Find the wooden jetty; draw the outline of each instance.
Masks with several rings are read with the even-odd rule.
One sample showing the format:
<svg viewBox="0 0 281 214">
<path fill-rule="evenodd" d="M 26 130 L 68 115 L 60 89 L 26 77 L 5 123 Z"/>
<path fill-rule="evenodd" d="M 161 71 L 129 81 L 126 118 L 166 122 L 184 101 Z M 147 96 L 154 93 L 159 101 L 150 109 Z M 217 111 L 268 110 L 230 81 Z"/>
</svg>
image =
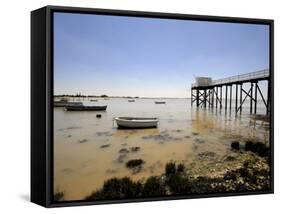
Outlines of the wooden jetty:
<svg viewBox="0 0 281 214">
<path fill-rule="evenodd" d="M 193 83 L 191 87 L 191 106 L 195 102 L 197 107 L 212 108 L 218 108 L 222 109 L 224 107 L 226 112 L 229 109 L 231 112 L 232 104 L 233 86 L 235 86 L 234 96 L 235 106 L 235 112 L 242 112 L 244 102 L 247 98 L 250 99 L 250 114 L 257 114 L 257 98 L 259 93 L 266 108 L 266 115 L 270 114 L 270 74 L 269 69 L 265 69 L 258 71 L 244 74 L 221 79 L 213 80 L 208 77 L 200 77 L 196 78 L 196 83 Z M 267 98 L 266 100 L 259 85 L 260 81 L 267 81 Z M 246 83 L 250 85 L 250 89 L 246 91 L 243 87 Z M 224 101 L 222 97 L 223 93 L 223 87 L 225 92 Z"/>
</svg>

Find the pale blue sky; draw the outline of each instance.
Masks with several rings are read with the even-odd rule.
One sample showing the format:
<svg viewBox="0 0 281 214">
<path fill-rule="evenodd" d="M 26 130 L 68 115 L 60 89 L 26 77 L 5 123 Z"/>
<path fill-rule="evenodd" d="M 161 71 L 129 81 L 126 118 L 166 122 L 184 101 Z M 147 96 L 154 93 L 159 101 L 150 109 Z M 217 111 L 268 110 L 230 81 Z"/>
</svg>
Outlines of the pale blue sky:
<svg viewBox="0 0 281 214">
<path fill-rule="evenodd" d="M 95 95 L 106 94 L 114 96 L 166 97 L 190 97 L 190 86 L 196 76 L 210 76 L 214 79 L 260 70 L 269 67 L 269 25 L 241 24 L 179 20 L 126 17 L 62 13 L 54 13 L 54 94 L 74 94 L 78 92 Z"/>
</svg>

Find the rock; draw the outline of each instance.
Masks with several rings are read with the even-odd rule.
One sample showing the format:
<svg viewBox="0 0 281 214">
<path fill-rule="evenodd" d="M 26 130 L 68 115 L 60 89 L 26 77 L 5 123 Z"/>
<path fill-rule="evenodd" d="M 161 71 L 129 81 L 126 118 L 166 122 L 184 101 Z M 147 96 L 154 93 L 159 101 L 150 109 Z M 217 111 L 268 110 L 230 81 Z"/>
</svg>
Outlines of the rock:
<svg viewBox="0 0 281 214">
<path fill-rule="evenodd" d="M 245 146 L 245 151 L 250 151 L 255 153 L 262 157 L 268 157 L 270 152 L 269 147 L 264 144 L 265 143 L 257 142 L 255 143 L 251 141 L 246 141 Z"/>
<path fill-rule="evenodd" d="M 245 144 L 245 151 L 253 151 L 254 149 L 254 143 L 251 141 L 246 141 Z"/>
<path fill-rule="evenodd" d="M 178 133 L 183 131 L 179 129 L 175 129 L 177 130 L 173 130 L 173 132 L 177 132 Z"/>
<path fill-rule="evenodd" d="M 97 118 L 101 118 L 103 116 L 101 114 L 97 114 L 96 117 Z"/>
<path fill-rule="evenodd" d="M 96 132 L 96 135 L 99 136 L 112 136 L 113 134 L 109 132 Z"/>
<path fill-rule="evenodd" d="M 209 161 L 217 159 L 217 154 L 213 152 L 202 152 L 197 155 L 199 160 L 205 160 Z"/>
<path fill-rule="evenodd" d="M 87 139 L 83 139 L 78 141 L 80 142 L 78 143 L 85 143 L 89 141 Z"/>
<path fill-rule="evenodd" d="M 237 141 L 232 141 L 231 144 L 231 148 L 234 150 L 239 150 L 240 148 L 240 143 Z"/>
<path fill-rule="evenodd" d="M 131 160 L 126 163 L 126 167 L 131 169 L 137 167 L 141 166 L 144 162 L 142 159 L 134 159 L 132 160 Z"/>
<path fill-rule="evenodd" d="M 119 150 L 119 153 L 124 153 L 122 154 L 126 153 L 129 153 L 129 150 L 125 148 L 123 148 Z"/>
<path fill-rule="evenodd" d="M 136 152 L 140 150 L 140 147 L 132 147 L 130 149 L 132 152 Z"/>
<path fill-rule="evenodd" d="M 142 139 L 147 140 L 152 140 L 164 142 L 175 140 L 179 140 L 178 139 L 173 137 L 168 134 L 160 134 L 156 135 L 153 135 L 143 136 Z"/>
<path fill-rule="evenodd" d="M 227 156 L 225 159 L 225 161 L 230 161 L 228 162 L 233 161 L 237 159 L 233 156 Z"/>
<path fill-rule="evenodd" d="M 119 155 L 117 159 L 117 162 L 122 163 L 124 162 L 124 160 L 127 156 L 128 155 L 123 153 Z"/>
<path fill-rule="evenodd" d="M 101 148 L 106 148 L 110 146 L 110 144 L 104 144 L 99 147 Z"/>
<path fill-rule="evenodd" d="M 197 138 L 196 137 L 195 142 L 196 142 L 200 144 L 206 143 L 205 142 L 205 141 Z"/>
</svg>

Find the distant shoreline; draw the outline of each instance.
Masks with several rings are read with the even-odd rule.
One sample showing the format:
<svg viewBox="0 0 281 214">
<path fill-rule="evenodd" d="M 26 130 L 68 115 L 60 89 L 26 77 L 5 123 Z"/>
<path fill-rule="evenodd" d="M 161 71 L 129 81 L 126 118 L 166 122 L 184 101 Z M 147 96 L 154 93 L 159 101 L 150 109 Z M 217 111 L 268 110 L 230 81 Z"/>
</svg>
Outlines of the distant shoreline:
<svg viewBox="0 0 281 214">
<path fill-rule="evenodd" d="M 189 97 L 147 97 L 131 96 L 116 96 L 100 95 L 101 96 L 93 95 L 53 95 L 54 98 L 68 97 L 75 98 L 116 98 L 133 99 L 192 99 Z"/>
</svg>

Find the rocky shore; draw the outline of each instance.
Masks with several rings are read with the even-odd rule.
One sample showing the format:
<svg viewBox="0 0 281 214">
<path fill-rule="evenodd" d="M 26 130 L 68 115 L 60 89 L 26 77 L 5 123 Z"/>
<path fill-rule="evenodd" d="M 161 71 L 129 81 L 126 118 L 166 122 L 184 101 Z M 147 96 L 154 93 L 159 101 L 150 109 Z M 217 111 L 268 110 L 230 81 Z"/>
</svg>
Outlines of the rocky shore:
<svg viewBox="0 0 281 214">
<path fill-rule="evenodd" d="M 186 165 L 182 163 L 170 162 L 166 164 L 164 173 L 159 176 L 152 176 L 144 180 L 138 181 L 134 181 L 128 177 L 118 178 L 112 178 L 104 182 L 104 184 L 102 188 L 85 197 L 85 200 L 97 200 L 120 199 L 164 196 L 175 195 L 192 195 L 217 193 L 240 192 L 265 191 L 270 189 L 270 165 L 269 160 L 270 150 L 268 146 L 262 143 L 249 141 L 243 143 L 235 141 L 230 144 L 233 155 L 220 158 L 217 157 L 215 153 L 207 152 L 198 154 L 198 158 L 201 166 L 197 168 L 194 164 Z M 128 168 L 137 167 L 144 163 L 142 160 L 135 160 L 127 163 Z"/>
</svg>

